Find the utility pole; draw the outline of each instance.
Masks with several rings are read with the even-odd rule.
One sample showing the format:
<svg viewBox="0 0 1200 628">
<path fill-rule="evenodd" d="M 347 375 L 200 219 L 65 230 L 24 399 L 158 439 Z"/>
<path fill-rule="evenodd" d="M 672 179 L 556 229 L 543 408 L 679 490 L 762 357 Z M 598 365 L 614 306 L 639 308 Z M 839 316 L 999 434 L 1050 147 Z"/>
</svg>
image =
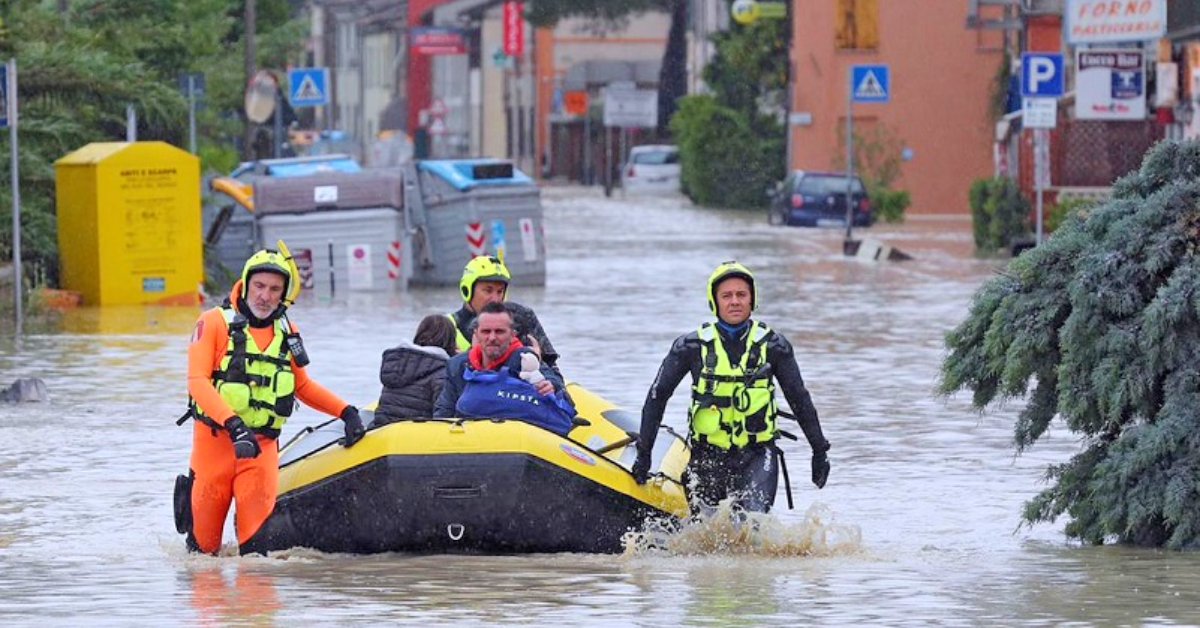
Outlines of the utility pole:
<svg viewBox="0 0 1200 628">
<path fill-rule="evenodd" d="M 785 29 L 784 45 L 786 58 L 785 67 L 786 71 L 784 105 L 785 111 L 784 118 L 785 140 L 785 177 L 792 171 L 793 139 L 792 115 L 794 94 L 792 52 L 793 32 L 794 28 L 793 17 L 793 0 L 785 0 Z"/>
<path fill-rule="evenodd" d="M 245 0 L 243 25 L 244 29 L 244 85 L 248 87 L 257 70 L 256 65 L 256 45 L 255 41 L 256 23 L 256 0 Z M 254 151 L 255 123 L 246 116 L 244 120 L 242 157 L 246 160 L 253 160 L 255 155 Z M 280 116 L 277 110 L 274 115 Z"/>
<path fill-rule="evenodd" d="M 21 217 L 18 133 L 17 60 L 14 56 L 3 65 L 5 71 L 0 74 L 0 80 L 5 83 L 2 95 L 6 121 L 9 128 L 11 175 L 12 213 L 12 249 L 13 289 L 15 301 L 15 333 L 18 340 L 23 334 L 23 305 L 22 294 L 23 288 L 21 246 Z"/>
</svg>

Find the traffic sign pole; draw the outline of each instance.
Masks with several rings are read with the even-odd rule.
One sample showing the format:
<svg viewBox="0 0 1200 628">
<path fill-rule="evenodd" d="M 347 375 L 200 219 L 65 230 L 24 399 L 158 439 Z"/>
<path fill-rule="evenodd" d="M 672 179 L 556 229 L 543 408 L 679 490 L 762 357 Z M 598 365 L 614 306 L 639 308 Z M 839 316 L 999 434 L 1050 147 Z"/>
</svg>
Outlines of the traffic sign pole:
<svg viewBox="0 0 1200 628">
<path fill-rule="evenodd" d="M 281 93 L 278 87 L 274 93 L 274 100 L 273 137 L 273 156 L 277 159 L 282 157 L 283 127 L 282 119 L 283 113 Z"/>
<path fill-rule="evenodd" d="M 1049 167 L 1048 150 L 1048 130 L 1043 128 L 1033 129 L 1034 141 L 1034 179 L 1036 198 L 1036 231 L 1035 241 L 1038 246 L 1042 243 L 1044 230 L 1044 217 L 1043 192 L 1047 184 L 1047 176 Z"/>
<path fill-rule="evenodd" d="M 591 116 L 586 113 L 584 115 L 584 134 L 583 177 L 585 185 L 589 186 L 593 185 L 592 167 L 592 147 Z"/>
<path fill-rule="evenodd" d="M 846 130 L 847 161 L 846 202 L 846 245 L 851 240 L 853 216 L 852 192 L 854 171 L 853 158 L 853 135 L 852 106 L 854 101 L 881 103 L 887 103 L 890 98 L 890 84 L 889 69 L 887 64 L 849 65 L 847 92 Z"/>
<path fill-rule="evenodd" d="M 17 126 L 18 122 L 17 75 L 17 61 L 14 56 L 6 64 L 4 95 L 7 115 L 6 121 L 9 128 L 11 169 L 12 223 L 13 242 L 12 247 L 14 281 L 13 286 L 15 302 L 15 334 L 18 339 L 22 336 L 23 319 L 21 238 L 18 145 Z"/>
<path fill-rule="evenodd" d="M 1022 95 L 1025 99 L 1022 118 L 1025 128 L 1032 128 L 1034 143 L 1034 184 L 1036 200 L 1036 217 L 1035 240 L 1037 246 L 1043 242 L 1044 207 L 1043 202 L 1043 190 L 1048 186 L 1049 152 L 1047 128 L 1053 128 L 1056 123 L 1056 110 L 1047 120 L 1037 119 L 1029 119 L 1026 114 L 1034 110 L 1033 103 L 1027 101 L 1034 99 L 1056 99 L 1064 94 L 1063 57 L 1061 53 L 1026 52 L 1022 54 L 1021 81 Z"/>
<path fill-rule="evenodd" d="M 192 154 L 196 154 L 196 117 L 195 76 L 189 73 L 187 76 L 187 86 L 189 109 L 189 149 Z"/>
<path fill-rule="evenodd" d="M 793 30 L 792 11 L 792 0 L 786 0 L 784 21 L 785 25 L 785 36 L 784 40 L 785 56 L 785 95 L 784 99 L 785 107 L 785 174 L 792 171 L 793 142 L 792 113 L 794 101 L 794 95 L 792 51 Z"/>
<path fill-rule="evenodd" d="M 1043 193 L 1042 178 L 1039 171 L 1044 166 L 1041 162 L 1042 152 L 1045 146 L 1045 131 L 1042 129 L 1034 129 L 1035 174 L 1036 212 L 1036 227 L 1035 244 L 1040 246 L 1043 238 Z"/>
<path fill-rule="evenodd" d="M 849 66 L 848 71 L 848 77 L 846 123 L 846 145 L 847 149 L 846 156 L 847 161 L 846 168 L 847 175 L 846 198 L 846 221 L 845 244 L 849 243 L 852 236 L 852 212 L 851 197 L 853 170 L 853 136 L 852 109 L 855 88 L 854 79 L 854 66 Z"/>
<path fill-rule="evenodd" d="M 613 185 L 612 168 L 613 153 L 612 148 L 612 140 L 611 133 L 612 127 L 606 125 L 604 128 L 605 140 L 605 171 L 604 175 L 605 187 L 605 197 L 611 197 L 612 189 Z"/>
<path fill-rule="evenodd" d="M 618 158 L 622 168 L 627 158 L 626 145 L 627 145 L 628 129 L 625 127 L 620 127 L 619 136 L 620 141 Z M 625 199 L 626 191 L 622 184 L 621 196 Z"/>
</svg>

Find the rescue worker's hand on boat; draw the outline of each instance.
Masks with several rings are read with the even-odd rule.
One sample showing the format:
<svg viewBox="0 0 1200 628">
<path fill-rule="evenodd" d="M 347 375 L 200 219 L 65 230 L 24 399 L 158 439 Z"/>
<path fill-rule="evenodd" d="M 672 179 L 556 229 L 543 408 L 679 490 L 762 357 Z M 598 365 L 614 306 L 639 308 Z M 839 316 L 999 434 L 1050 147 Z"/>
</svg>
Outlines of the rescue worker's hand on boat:
<svg viewBox="0 0 1200 628">
<path fill-rule="evenodd" d="M 631 471 L 636 482 L 640 485 L 645 484 L 648 478 L 651 461 L 651 451 L 644 451 L 639 445 L 638 450 L 637 457 Z"/>
<path fill-rule="evenodd" d="M 224 425 L 233 443 L 236 459 L 255 458 L 261 453 L 261 448 L 254 434 L 245 424 L 241 418 L 235 415 L 225 421 Z"/>
<path fill-rule="evenodd" d="M 340 417 L 344 423 L 344 446 L 348 448 L 351 447 L 360 440 L 365 434 L 365 430 L 357 408 L 353 405 L 349 405 L 341 412 Z"/>
<path fill-rule="evenodd" d="M 828 460 L 827 452 L 831 445 L 826 441 L 823 448 L 814 450 L 812 460 L 812 481 L 819 489 L 825 486 L 830 470 L 830 464 Z"/>
</svg>

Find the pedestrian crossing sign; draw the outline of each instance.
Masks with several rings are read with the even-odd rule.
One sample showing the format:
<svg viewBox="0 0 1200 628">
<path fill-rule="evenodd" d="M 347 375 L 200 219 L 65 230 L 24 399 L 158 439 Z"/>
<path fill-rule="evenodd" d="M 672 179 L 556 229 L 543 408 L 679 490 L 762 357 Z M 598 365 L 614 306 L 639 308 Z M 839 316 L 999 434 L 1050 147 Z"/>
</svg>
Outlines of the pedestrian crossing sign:
<svg viewBox="0 0 1200 628">
<path fill-rule="evenodd" d="M 328 68 L 293 68 L 288 71 L 289 101 L 293 107 L 322 106 L 329 104 L 328 83 Z"/>
<path fill-rule="evenodd" d="M 851 65 L 851 99 L 855 102 L 888 102 L 890 93 L 888 65 L 884 64 L 874 64 L 870 65 Z"/>
</svg>

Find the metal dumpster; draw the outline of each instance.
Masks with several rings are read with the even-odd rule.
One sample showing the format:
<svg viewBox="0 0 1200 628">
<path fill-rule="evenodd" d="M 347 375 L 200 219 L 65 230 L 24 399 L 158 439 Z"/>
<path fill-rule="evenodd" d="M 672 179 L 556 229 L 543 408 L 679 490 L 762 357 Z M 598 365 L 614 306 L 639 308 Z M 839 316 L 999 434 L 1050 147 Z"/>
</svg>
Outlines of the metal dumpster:
<svg viewBox="0 0 1200 628">
<path fill-rule="evenodd" d="M 412 260 L 408 276 L 411 283 L 427 285 L 457 285 L 466 262 L 479 255 L 501 256 L 511 272 L 513 285 L 545 285 L 545 248 L 540 190 L 532 179 L 506 160 L 490 159 L 467 159 L 462 160 L 420 160 L 406 166 L 404 189 L 409 245 L 405 247 L 407 257 Z"/>
<path fill-rule="evenodd" d="M 213 194 L 202 208 L 202 227 L 205 239 L 209 279 L 221 284 L 233 283 L 245 260 L 263 245 L 257 240 L 256 217 L 251 202 L 222 194 Z M 322 173 L 339 172 L 357 173 L 363 170 L 348 154 L 331 154 L 307 157 L 269 159 L 242 163 L 227 176 L 216 179 L 234 179 L 239 183 L 251 186 L 256 180 L 266 177 L 296 177 Z M 210 177 L 203 187 L 220 193 L 224 190 L 214 186 Z"/>
<path fill-rule="evenodd" d="M 389 291 L 401 287 L 400 248 L 403 235 L 402 172 L 395 170 L 370 170 L 357 173 L 322 173 L 299 177 L 262 177 L 254 181 L 254 195 L 256 240 L 260 246 L 274 248 L 277 240 L 282 239 L 296 257 L 301 270 L 303 287 L 320 295 L 340 295 L 348 291 Z"/>
</svg>

